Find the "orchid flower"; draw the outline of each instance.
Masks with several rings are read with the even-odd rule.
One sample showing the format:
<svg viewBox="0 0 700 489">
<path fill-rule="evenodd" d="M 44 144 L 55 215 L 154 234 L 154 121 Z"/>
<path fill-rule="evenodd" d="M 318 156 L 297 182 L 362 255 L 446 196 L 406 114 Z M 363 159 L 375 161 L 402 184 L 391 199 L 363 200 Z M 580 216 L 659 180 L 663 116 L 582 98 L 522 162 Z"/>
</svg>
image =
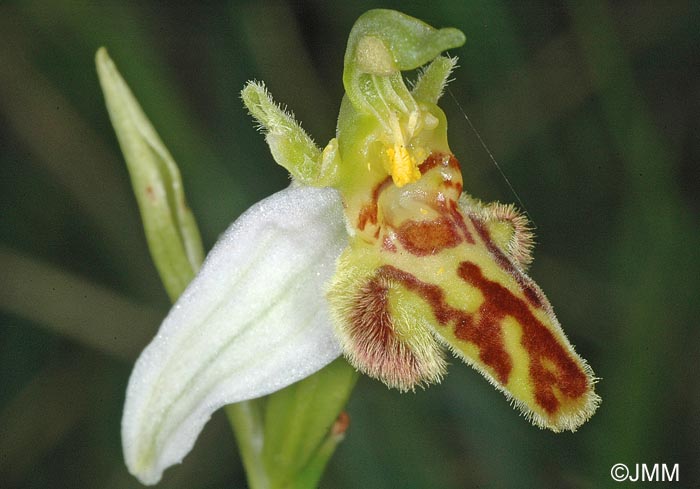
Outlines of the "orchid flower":
<svg viewBox="0 0 700 489">
<path fill-rule="evenodd" d="M 221 406 L 267 395 L 311 375 L 342 354 L 359 371 L 403 392 L 440 382 L 446 372 L 446 350 L 475 368 L 535 425 L 555 431 L 575 430 L 592 415 L 598 404 L 593 373 L 566 338 L 545 295 L 525 272 L 532 259 L 532 235 L 526 218 L 509 205 L 483 203 L 464 193 L 460 164 L 448 146 L 446 117 L 437 104 L 457 60 L 440 54 L 463 44 L 464 34 L 453 28 L 437 29 L 395 11 L 373 10 L 360 17 L 352 30 L 344 60 L 343 80 L 346 93 L 340 109 L 336 136 L 321 150 L 289 114 L 274 102 L 263 84 L 250 82 L 242 92 L 243 101 L 262 129 L 275 161 L 291 173 L 292 185 L 253 206 L 231 225 L 207 257 L 198 275 L 175 303 L 156 336 L 137 361 L 128 386 L 122 426 L 124 453 L 129 470 L 147 484 L 157 483 L 164 469 L 183 459 L 212 413 Z M 408 89 L 401 72 L 423 67 L 412 89 Z"/>
</svg>

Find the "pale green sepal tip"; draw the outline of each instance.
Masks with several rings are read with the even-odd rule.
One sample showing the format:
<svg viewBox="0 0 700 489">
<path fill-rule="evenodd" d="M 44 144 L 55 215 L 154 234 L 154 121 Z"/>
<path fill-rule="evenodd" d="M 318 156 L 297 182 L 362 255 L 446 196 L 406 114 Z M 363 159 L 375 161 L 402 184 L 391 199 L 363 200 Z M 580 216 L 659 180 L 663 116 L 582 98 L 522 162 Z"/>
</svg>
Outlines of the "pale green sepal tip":
<svg viewBox="0 0 700 489">
<path fill-rule="evenodd" d="M 178 300 L 164 321 L 156 337 L 140 356 L 129 380 L 122 423 L 122 437 L 125 460 L 130 471 L 145 484 L 156 484 L 166 468 L 181 461 L 192 447 L 197 436 L 213 412 L 224 405 L 266 395 L 309 376 L 339 356 L 340 348 L 332 329 L 324 290 L 335 269 L 335 261 L 347 243 L 341 199 L 336 190 L 301 186 L 291 186 L 253 206 L 230 227 L 207 257 L 199 273 Z"/>
<path fill-rule="evenodd" d="M 179 296 L 199 268 L 203 258 L 201 239 L 195 220 L 186 203 L 180 172 L 173 158 L 163 143 L 103 46 L 96 53 L 96 66 L 108 111 L 129 171 L 134 192 L 137 198 L 151 254 L 169 295 L 173 300 Z"/>
</svg>

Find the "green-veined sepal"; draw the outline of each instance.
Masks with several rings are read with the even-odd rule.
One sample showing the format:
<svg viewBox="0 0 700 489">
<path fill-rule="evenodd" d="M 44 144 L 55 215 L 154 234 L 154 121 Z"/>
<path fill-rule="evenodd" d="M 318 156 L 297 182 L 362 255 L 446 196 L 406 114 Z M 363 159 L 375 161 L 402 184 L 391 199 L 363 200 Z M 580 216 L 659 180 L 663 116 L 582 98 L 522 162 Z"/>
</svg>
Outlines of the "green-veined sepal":
<svg viewBox="0 0 700 489">
<path fill-rule="evenodd" d="M 130 378 L 122 424 L 122 436 L 125 458 L 130 471 L 144 483 L 153 484 L 159 480 L 164 469 L 180 461 L 191 448 L 203 426 L 215 410 L 224 405 L 269 394 L 312 374 L 336 358 L 341 352 L 331 328 L 323 287 L 333 273 L 336 259 L 347 242 L 340 198 L 336 190 L 307 187 L 290 187 L 258 203 L 239 218 L 226 232 L 208 256 L 200 272 L 180 298 L 164 321 L 156 337 L 139 358 Z"/>
</svg>

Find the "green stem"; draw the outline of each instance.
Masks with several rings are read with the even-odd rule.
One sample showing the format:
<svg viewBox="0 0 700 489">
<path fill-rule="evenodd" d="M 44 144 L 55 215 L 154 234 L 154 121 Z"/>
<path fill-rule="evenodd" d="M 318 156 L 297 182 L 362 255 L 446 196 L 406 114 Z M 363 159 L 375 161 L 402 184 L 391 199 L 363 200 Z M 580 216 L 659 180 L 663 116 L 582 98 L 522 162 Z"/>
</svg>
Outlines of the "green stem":
<svg viewBox="0 0 700 489">
<path fill-rule="evenodd" d="M 344 439 L 348 421 L 347 413 L 341 413 L 341 414 L 312 459 L 304 470 L 299 473 L 296 487 L 306 487 L 313 488 L 318 487 L 318 484 L 323 474 L 325 467 L 335 451 L 340 442 Z"/>
<path fill-rule="evenodd" d="M 243 463 L 251 489 L 266 489 L 270 487 L 270 480 L 262 456 L 264 444 L 264 425 L 261 406 L 261 400 L 252 400 L 226 406 L 225 411 L 237 441 Z"/>
</svg>

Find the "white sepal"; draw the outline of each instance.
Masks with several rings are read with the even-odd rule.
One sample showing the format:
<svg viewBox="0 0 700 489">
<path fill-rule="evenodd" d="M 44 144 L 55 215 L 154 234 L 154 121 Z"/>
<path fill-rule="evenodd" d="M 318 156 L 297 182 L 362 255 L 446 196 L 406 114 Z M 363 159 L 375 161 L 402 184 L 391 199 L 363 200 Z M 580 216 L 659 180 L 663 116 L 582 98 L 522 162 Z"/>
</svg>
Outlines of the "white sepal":
<svg viewBox="0 0 700 489">
<path fill-rule="evenodd" d="M 311 375 L 339 356 L 341 351 L 332 329 L 323 288 L 334 272 L 336 259 L 347 243 L 341 199 L 335 190 L 306 187 L 290 187 L 256 204 L 231 225 L 207 257 L 200 272 L 173 307 L 163 322 L 157 335 L 140 356 L 129 380 L 122 424 L 123 447 L 128 470 L 146 484 L 156 484 L 166 468 L 182 460 L 213 412 L 224 405 L 263 396 Z"/>
</svg>

